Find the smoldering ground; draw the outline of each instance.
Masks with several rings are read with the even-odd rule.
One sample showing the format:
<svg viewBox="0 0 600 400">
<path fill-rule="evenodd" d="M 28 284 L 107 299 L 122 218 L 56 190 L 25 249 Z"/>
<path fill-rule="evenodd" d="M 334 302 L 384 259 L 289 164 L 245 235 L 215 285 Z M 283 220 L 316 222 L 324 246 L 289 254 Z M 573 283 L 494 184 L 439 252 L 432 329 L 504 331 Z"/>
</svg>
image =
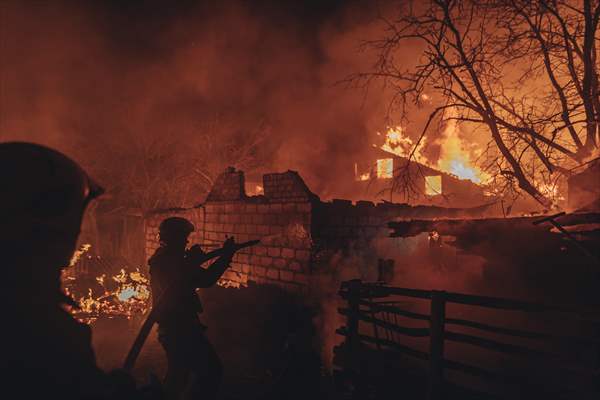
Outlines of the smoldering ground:
<svg viewBox="0 0 600 400">
<path fill-rule="evenodd" d="M 205 310 L 201 317 L 203 323 L 209 327 L 206 332 L 224 365 L 224 380 L 220 398 L 305 398 L 310 395 L 317 396 L 323 389 L 317 335 L 311 323 L 315 310 L 307 307 L 303 299 L 274 286 L 251 286 L 238 289 L 216 287 L 203 290 L 201 294 Z M 92 324 L 94 345 L 99 365 L 106 370 L 120 368 L 129 347 L 133 342 L 140 324 L 139 317 L 131 320 L 102 318 Z M 133 373 L 139 384 L 147 383 L 151 374 L 161 378 L 166 372 L 166 357 L 154 330 L 141 353 Z"/>
</svg>

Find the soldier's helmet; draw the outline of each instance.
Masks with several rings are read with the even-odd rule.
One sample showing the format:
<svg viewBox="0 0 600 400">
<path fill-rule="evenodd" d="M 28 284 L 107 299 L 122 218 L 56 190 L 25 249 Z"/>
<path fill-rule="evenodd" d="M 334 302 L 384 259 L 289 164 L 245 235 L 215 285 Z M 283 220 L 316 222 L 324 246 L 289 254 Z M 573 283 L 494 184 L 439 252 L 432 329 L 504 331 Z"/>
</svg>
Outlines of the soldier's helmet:
<svg viewBox="0 0 600 400">
<path fill-rule="evenodd" d="M 0 185 L 2 192 L 0 199 L 0 215 L 3 222 L 0 232 L 0 240 L 9 240 L 35 239 L 47 234 L 78 235 L 83 213 L 89 201 L 103 193 L 103 189 L 92 180 L 79 165 L 63 154 L 47 147 L 35 144 L 22 142 L 0 143 Z"/>
<path fill-rule="evenodd" d="M 162 221 L 159 226 L 159 238 L 161 242 L 168 243 L 175 241 L 185 240 L 195 229 L 194 225 L 188 220 L 184 218 L 180 217 L 171 217 Z"/>
</svg>

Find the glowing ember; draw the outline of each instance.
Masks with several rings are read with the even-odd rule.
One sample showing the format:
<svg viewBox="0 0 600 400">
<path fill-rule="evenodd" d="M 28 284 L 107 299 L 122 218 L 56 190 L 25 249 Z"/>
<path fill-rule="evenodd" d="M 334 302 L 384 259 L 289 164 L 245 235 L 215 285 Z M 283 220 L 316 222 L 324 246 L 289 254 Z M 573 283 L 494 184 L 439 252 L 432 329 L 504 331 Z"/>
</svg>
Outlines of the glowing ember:
<svg viewBox="0 0 600 400">
<path fill-rule="evenodd" d="M 534 180 L 534 186 L 545 196 L 555 202 L 560 201 L 564 201 L 565 197 L 560 193 L 558 182 L 548 183 L 540 183 Z"/>
<path fill-rule="evenodd" d="M 121 269 L 119 274 L 116 275 L 111 278 L 114 280 L 114 281 L 122 284 L 126 282 L 127 280 L 127 274 L 124 269 Z"/>
<path fill-rule="evenodd" d="M 389 158 L 390 159 L 378 159 L 376 163 L 376 170 L 377 178 L 392 178 L 393 176 L 393 159 Z"/>
<path fill-rule="evenodd" d="M 369 171 L 362 173 L 359 172 L 359 168 L 358 163 L 354 163 L 355 180 L 360 181 L 366 181 L 370 179 L 371 177 L 371 175 Z"/>
<path fill-rule="evenodd" d="M 357 178 L 357 180 L 362 181 L 366 181 L 370 179 L 370 173 L 366 173 L 359 175 Z"/>
<path fill-rule="evenodd" d="M 238 282 L 232 281 L 233 280 L 220 279 L 217 283 L 217 285 L 226 288 L 234 288 L 238 289 L 241 288 L 242 285 Z"/>
<path fill-rule="evenodd" d="M 131 272 L 122 267 L 119 272 L 112 276 L 104 274 L 95 277 L 73 274 L 63 275 L 63 284 L 65 293 L 75 299 L 79 307 L 70 310 L 74 317 L 83 322 L 90 324 L 100 318 L 111 318 L 119 316 L 129 319 L 136 316 L 142 316 L 149 310 L 151 294 L 149 279 L 138 267 Z M 229 288 L 239 288 L 241 283 L 228 279 L 220 279 L 218 285 Z M 80 252 L 79 256 L 89 250 L 90 246 L 85 244 L 85 251 Z M 66 268 L 71 271 L 74 269 Z"/>
<path fill-rule="evenodd" d="M 86 252 L 88 252 L 92 245 L 88 244 L 82 244 L 79 249 L 75 251 L 69 263 L 70 267 L 74 266 Z"/>
<path fill-rule="evenodd" d="M 65 276 L 63 280 L 66 294 L 76 299 L 79 309 L 71 309 L 72 314 L 82 322 L 91 323 L 101 317 L 108 317 L 123 316 L 129 319 L 136 315 L 144 315 L 150 307 L 150 291 L 148 278 L 137 268 L 134 272 L 122 269 L 116 274 L 107 279 L 107 275 L 103 274 L 91 280 L 86 280 L 80 276 Z M 86 287 L 85 282 L 90 282 L 86 285 L 94 287 Z M 86 251 L 90 249 L 88 244 Z M 95 280 L 96 285 L 92 284 Z"/>
<path fill-rule="evenodd" d="M 248 195 L 253 196 L 264 195 L 264 189 L 262 185 L 258 184 L 254 185 L 249 185 L 249 186 L 246 191 Z"/>
</svg>

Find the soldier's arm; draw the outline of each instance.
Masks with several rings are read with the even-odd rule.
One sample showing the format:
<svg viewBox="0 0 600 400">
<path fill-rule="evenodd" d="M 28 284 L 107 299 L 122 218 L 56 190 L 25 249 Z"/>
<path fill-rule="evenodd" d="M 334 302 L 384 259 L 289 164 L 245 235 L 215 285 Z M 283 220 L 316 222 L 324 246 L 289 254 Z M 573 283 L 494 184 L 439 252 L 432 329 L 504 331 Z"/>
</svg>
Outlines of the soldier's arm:
<svg viewBox="0 0 600 400">
<path fill-rule="evenodd" d="M 233 257 L 233 253 L 226 253 L 219 258 L 207 268 L 195 267 L 191 273 L 194 286 L 200 288 L 205 288 L 213 286 L 221 277 L 229 266 Z"/>
</svg>

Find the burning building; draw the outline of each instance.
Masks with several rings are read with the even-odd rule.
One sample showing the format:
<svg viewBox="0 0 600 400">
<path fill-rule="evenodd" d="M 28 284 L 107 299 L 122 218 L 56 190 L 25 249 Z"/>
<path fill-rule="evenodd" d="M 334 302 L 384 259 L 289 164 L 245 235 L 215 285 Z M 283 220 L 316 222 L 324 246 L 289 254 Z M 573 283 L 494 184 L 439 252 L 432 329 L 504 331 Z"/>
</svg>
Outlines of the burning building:
<svg viewBox="0 0 600 400">
<path fill-rule="evenodd" d="M 424 137 L 417 142 L 413 141 L 402 127 L 389 128 L 385 134 L 378 133 L 384 144 L 372 146 L 360 161 L 354 163 L 354 174 L 357 190 L 368 198 L 407 202 L 412 204 L 435 205 L 449 207 L 467 207 L 478 206 L 490 200 L 484 193 L 483 183 L 490 177 L 472 162 L 471 157 L 458 133 L 456 125 L 449 121 L 434 145 L 440 149 L 435 162 L 425 155 L 425 150 L 428 146 Z"/>
<path fill-rule="evenodd" d="M 485 196 L 483 187 L 469 179 L 462 179 L 458 176 L 429 166 L 396 154 L 387 152 L 379 148 L 371 148 L 369 161 L 354 164 L 356 185 L 361 193 L 370 194 L 370 198 L 381 198 L 424 205 L 435 205 L 449 207 L 469 207 L 478 206 L 490 201 L 489 197 Z"/>
</svg>

